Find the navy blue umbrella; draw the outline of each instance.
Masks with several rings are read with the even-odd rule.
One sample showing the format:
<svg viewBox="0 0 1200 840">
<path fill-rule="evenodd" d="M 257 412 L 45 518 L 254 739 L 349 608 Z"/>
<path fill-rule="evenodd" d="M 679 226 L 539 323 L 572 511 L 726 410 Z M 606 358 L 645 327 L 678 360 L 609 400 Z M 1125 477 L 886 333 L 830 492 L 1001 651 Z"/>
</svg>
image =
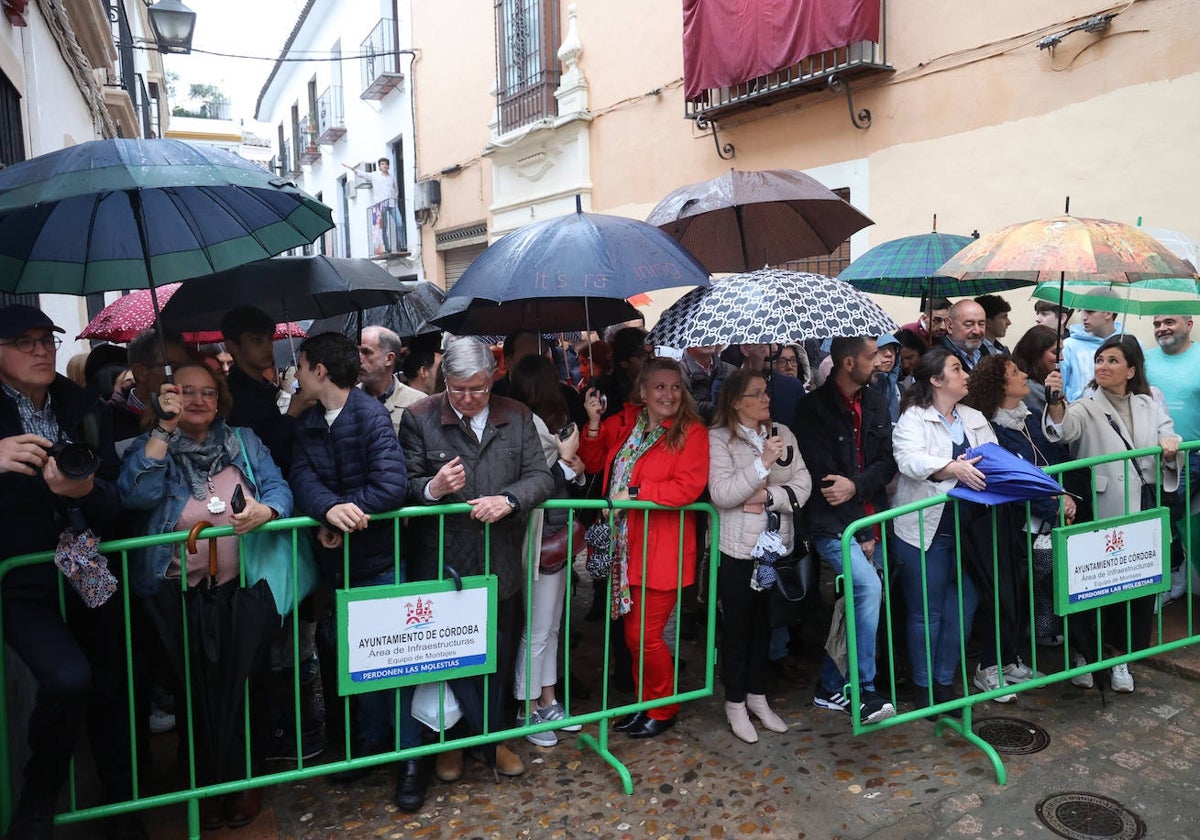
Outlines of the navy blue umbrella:
<svg viewBox="0 0 1200 840">
<path fill-rule="evenodd" d="M 637 294 L 663 288 L 708 285 L 708 273 L 689 252 L 663 231 L 636 219 L 580 212 L 578 201 L 576 212 L 523 227 L 503 237 L 477 257 L 453 286 L 434 321 L 451 330 L 450 323 L 475 323 L 466 313 L 478 309 L 487 311 L 486 320 L 492 327 L 479 326 L 478 332 L 506 333 L 521 326 L 549 331 L 591 329 L 592 301 L 622 302 Z M 612 323 L 641 316 L 631 307 L 617 305 L 605 305 L 605 316 Z"/>
<path fill-rule="evenodd" d="M 986 478 L 986 488 L 980 492 L 958 484 L 947 492 L 950 496 L 987 505 L 995 505 L 1060 495 L 1066 492 L 1059 482 L 1031 463 L 1022 459 L 995 443 L 989 443 L 967 450 L 966 458 L 983 457 L 976 465 Z"/>
</svg>

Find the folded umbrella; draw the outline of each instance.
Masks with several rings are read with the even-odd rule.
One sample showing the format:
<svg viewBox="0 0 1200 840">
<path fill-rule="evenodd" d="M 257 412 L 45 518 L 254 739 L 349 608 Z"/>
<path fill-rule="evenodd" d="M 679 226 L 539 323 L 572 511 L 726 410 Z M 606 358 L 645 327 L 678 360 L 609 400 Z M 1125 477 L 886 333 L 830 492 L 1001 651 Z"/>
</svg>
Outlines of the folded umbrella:
<svg viewBox="0 0 1200 840">
<path fill-rule="evenodd" d="M 986 476 L 986 488 L 980 492 L 958 484 L 948 492 L 949 496 L 986 505 L 995 505 L 1010 502 L 1018 502 L 1062 494 L 1066 492 L 1060 483 L 1035 465 L 1022 459 L 995 443 L 990 442 L 968 450 L 965 456 L 969 459 L 982 456 L 976 467 Z"/>
</svg>

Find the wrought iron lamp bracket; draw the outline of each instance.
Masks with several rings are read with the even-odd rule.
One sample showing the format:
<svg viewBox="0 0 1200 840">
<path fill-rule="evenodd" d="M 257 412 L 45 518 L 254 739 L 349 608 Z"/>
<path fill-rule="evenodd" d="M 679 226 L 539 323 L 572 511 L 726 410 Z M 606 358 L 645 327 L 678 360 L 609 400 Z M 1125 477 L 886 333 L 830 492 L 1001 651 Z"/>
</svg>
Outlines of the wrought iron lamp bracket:
<svg viewBox="0 0 1200 840">
<path fill-rule="evenodd" d="M 725 160 L 732 160 L 735 155 L 735 149 L 733 145 L 729 143 L 721 144 L 718 135 L 718 128 L 716 122 L 701 114 L 696 116 L 694 120 L 696 128 L 700 131 L 707 131 L 710 127 L 712 131 L 711 134 L 716 151 L 720 159 Z"/>
<path fill-rule="evenodd" d="M 844 92 L 847 102 L 852 123 L 856 128 L 864 130 L 870 127 L 872 119 L 870 110 L 865 108 L 855 111 L 850 85 L 834 74 L 828 78 L 828 87 L 835 94 Z"/>
</svg>

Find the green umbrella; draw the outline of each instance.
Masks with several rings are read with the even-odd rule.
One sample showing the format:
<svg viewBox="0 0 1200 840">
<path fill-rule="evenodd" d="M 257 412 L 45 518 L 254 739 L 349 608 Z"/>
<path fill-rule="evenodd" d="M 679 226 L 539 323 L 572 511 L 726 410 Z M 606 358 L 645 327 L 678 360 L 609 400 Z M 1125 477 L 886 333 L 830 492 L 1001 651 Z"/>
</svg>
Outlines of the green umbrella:
<svg viewBox="0 0 1200 840">
<path fill-rule="evenodd" d="M 964 247 L 974 241 L 973 237 L 939 233 L 935 231 L 928 234 L 910 236 L 885 242 L 872 248 L 852 262 L 837 278 L 867 292 L 909 297 L 946 297 L 966 295 L 971 296 L 1014 288 L 1028 283 L 1014 280 L 963 281 L 937 273 L 941 266 Z"/>
<path fill-rule="evenodd" d="M 1058 282 L 1040 283 L 1034 290 L 1031 297 L 1056 303 L 1069 308 L 1147 316 L 1160 315 L 1200 315 L 1200 290 L 1194 280 L 1180 278 L 1142 281 L 1125 284 L 1107 285 L 1090 282 L 1063 282 L 1061 290 Z"/>
</svg>

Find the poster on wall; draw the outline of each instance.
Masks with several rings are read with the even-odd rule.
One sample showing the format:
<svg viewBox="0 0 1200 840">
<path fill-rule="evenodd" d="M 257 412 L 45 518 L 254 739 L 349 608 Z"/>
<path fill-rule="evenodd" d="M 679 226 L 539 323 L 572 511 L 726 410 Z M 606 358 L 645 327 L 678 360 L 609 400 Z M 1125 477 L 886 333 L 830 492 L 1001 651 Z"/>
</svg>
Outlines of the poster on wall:
<svg viewBox="0 0 1200 840">
<path fill-rule="evenodd" d="M 1058 615 L 1065 615 L 1168 590 L 1170 586 L 1169 515 L 1166 508 L 1155 508 L 1133 514 L 1054 529 L 1053 533 L 1055 610 Z"/>
</svg>

